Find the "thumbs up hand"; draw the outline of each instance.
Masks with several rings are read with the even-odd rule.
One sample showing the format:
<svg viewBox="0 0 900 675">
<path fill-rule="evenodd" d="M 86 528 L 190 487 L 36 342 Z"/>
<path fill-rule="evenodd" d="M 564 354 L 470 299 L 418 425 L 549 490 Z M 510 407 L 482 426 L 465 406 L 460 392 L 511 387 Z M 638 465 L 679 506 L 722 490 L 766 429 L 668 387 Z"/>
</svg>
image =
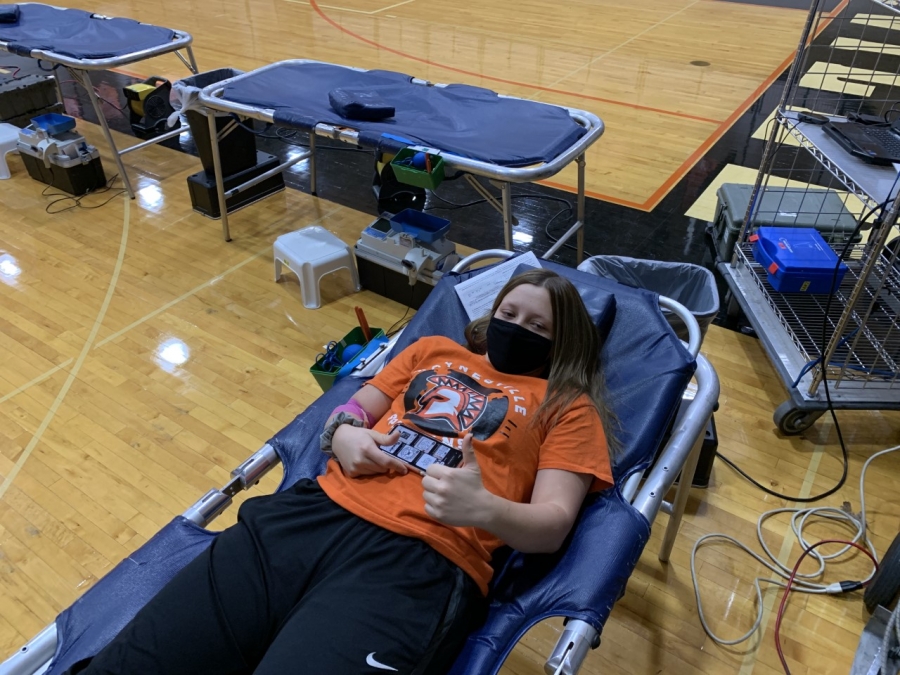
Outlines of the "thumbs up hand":
<svg viewBox="0 0 900 675">
<path fill-rule="evenodd" d="M 481 527 L 489 521 L 491 509 L 496 498 L 483 485 L 481 472 L 473 446 L 472 437 L 469 433 L 462 440 L 463 465 L 457 468 L 434 464 L 428 467 L 422 482 L 426 513 L 437 520 L 452 526 L 468 527 L 472 526 Z"/>
</svg>

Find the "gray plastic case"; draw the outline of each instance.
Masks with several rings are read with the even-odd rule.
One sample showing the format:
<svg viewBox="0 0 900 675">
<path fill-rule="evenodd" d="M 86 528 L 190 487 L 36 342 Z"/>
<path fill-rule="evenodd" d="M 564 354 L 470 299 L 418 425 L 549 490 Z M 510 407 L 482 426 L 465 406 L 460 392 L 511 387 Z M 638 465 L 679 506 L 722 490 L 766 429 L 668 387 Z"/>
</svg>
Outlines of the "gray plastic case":
<svg viewBox="0 0 900 675">
<path fill-rule="evenodd" d="M 800 227 L 815 227 L 827 242 L 840 245 L 846 243 L 856 228 L 857 219 L 844 205 L 842 198 L 836 191 L 822 188 L 784 188 L 766 187 L 753 219 L 753 229 L 763 226 Z M 730 259 L 747 210 L 753 189 L 752 185 L 725 183 L 717 190 L 718 204 L 713 231 L 718 256 L 722 261 Z"/>
</svg>

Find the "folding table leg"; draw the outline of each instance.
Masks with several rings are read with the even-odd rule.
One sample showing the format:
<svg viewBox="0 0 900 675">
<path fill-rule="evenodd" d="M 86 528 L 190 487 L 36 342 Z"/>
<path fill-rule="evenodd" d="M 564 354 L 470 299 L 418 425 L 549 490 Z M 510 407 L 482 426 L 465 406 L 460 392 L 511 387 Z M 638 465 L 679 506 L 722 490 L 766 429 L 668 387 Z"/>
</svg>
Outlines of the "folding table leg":
<svg viewBox="0 0 900 675">
<path fill-rule="evenodd" d="M 704 434 L 700 433 L 697 438 L 693 447 L 682 469 L 674 500 L 671 505 L 668 522 L 658 557 L 663 563 L 668 561 L 677 536 L 681 521 L 692 485 L 704 438 Z"/>
<path fill-rule="evenodd" d="M 310 162 L 309 166 L 310 184 L 310 191 L 312 196 L 317 196 L 317 179 L 316 156 L 316 139 L 315 130 L 311 130 L 309 133 L 309 146 Z"/>
<path fill-rule="evenodd" d="M 513 250 L 512 233 L 513 223 L 511 189 L 511 184 L 507 182 L 501 183 L 502 205 L 502 210 L 505 244 L 506 250 Z"/>
<path fill-rule="evenodd" d="M 135 199 L 135 193 L 122 160 L 120 154 L 114 141 L 104 115 L 102 111 L 99 99 L 94 89 L 91 81 L 89 72 L 74 69 L 70 69 L 73 78 L 86 89 L 104 135 L 111 150 L 127 193 L 131 199 Z"/>
<path fill-rule="evenodd" d="M 578 189 L 577 199 L 576 214 L 577 220 L 580 225 L 577 234 L 577 260 L 576 264 L 580 264 L 583 260 L 584 248 L 585 212 L 585 168 L 586 164 L 585 155 L 581 154 L 576 160 L 578 171 L 577 185 Z"/>
<path fill-rule="evenodd" d="M 213 111 L 207 110 L 207 117 L 209 128 L 209 133 L 216 184 L 217 193 L 220 211 L 223 237 L 226 242 L 231 241 L 229 227 L 223 176 L 221 164 L 218 134 L 215 115 Z"/>
<path fill-rule="evenodd" d="M 189 62 L 190 60 L 190 69 L 194 74 L 198 74 L 199 70 L 196 61 L 193 51 L 192 46 L 189 45 L 186 50 L 188 54 Z"/>
<path fill-rule="evenodd" d="M 556 241 L 542 256 L 543 259 L 549 259 L 559 251 L 563 247 L 573 234 L 577 235 L 577 264 L 581 263 L 583 258 L 584 242 L 585 214 L 585 193 L 584 172 L 585 162 L 584 155 L 580 155 L 576 160 L 578 167 L 578 192 L 576 202 L 576 218 L 574 224 L 561 236 Z"/>
<path fill-rule="evenodd" d="M 193 74 L 198 74 L 198 69 L 192 48 L 193 47 L 189 46 L 185 49 L 188 55 L 187 59 L 178 51 L 174 52 L 175 54 Z"/>
</svg>

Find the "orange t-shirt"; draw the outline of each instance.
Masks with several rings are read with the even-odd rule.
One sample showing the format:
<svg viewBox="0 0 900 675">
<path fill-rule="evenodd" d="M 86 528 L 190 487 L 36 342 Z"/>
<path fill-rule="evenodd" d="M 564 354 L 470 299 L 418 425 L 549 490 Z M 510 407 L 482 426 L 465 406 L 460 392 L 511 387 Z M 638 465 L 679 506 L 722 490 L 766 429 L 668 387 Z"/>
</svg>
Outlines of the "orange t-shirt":
<svg viewBox="0 0 900 675">
<path fill-rule="evenodd" d="M 391 408 L 373 428 L 386 434 L 399 423 L 459 449 L 464 434 L 473 433 L 473 445 L 486 489 L 502 498 L 521 503 L 529 502 L 539 469 L 558 469 L 595 476 L 592 490 L 607 488 L 613 482 L 604 432 L 595 408 L 586 396 L 579 397 L 551 429 L 531 424 L 532 418 L 546 394 L 547 380 L 527 376 L 503 374 L 493 369 L 485 358 L 444 337 L 421 338 L 392 360 L 370 383 L 393 400 Z M 421 539 L 469 574 L 485 594 L 492 574 L 491 553 L 503 543 L 491 533 L 474 527 L 453 527 L 437 521 L 425 512 L 421 477 L 414 471 L 402 476 L 386 474 L 353 478 L 344 475 L 338 463 L 332 459 L 318 482 L 329 497 L 345 509 L 370 522 L 398 534 Z"/>
</svg>

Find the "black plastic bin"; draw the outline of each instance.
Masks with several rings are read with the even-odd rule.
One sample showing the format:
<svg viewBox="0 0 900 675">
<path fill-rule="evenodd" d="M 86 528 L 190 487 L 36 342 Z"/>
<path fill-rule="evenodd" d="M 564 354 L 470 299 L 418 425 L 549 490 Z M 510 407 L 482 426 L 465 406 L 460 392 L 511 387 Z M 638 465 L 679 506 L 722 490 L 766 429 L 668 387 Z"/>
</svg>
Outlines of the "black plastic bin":
<svg viewBox="0 0 900 675">
<path fill-rule="evenodd" d="M 243 71 L 230 68 L 221 68 L 181 79 L 173 85 L 173 92 L 181 102 L 186 117 L 205 172 L 213 180 L 214 170 L 207 115 L 209 111 L 195 104 L 191 106 L 190 101 L 195 101 L 202 89 L 218 82 L 240 75 Z M 257 164 L 256 143 L 254 134 L 240 126 L 236 126 L 225 136 L 220 138 L 219 147 L 223 176 L 230 176 L 250 169 Z M 217 113 L 216 126 L 218 134 L 232 121 L 231 117 L 223 113 Z"/>
<path fill-rule="evenodd" d="M 697 319 L 703 337 L 719 310 L 719 297 L 714 276 L 709 270 L 694 264 L 656 261 L 617 256 L 596 256 L 583 261 L 577 269 L 599 276 L 611 279 L 628 286 L 645 289 L 667 297 L 684 305 Z M 687 328 L 679 318 L 663 308 L 664 314 L 680 339 L 688 341 Z"/>
</svg>

